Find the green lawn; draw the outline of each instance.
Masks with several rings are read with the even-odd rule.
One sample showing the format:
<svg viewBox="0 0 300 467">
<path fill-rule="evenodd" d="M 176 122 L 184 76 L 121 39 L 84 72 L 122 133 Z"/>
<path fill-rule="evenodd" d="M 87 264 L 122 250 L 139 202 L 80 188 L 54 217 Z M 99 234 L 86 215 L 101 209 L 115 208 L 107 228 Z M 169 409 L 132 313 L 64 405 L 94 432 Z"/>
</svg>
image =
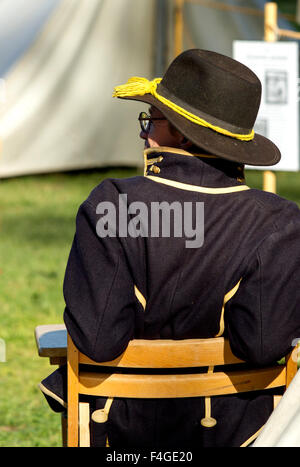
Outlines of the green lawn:
<svg viewBox="0 0 300 467">
<path fill-rule="evenodd" d="M 6 363 L 0 363 L 0 446 L 60 446 L 60 417 L 50 411 L 36 384 L 50 372 L 49 362 L 37 356 L 33 330 L 38 324 L 62 323 L 63 302 L 62 285 L 66 263 L 74 232 L 77 208 L 93 188 L 104 178 L 111 176 L 121 177 L 135 175 L 136 170 L 126 170 L 33 176 L 0 181 L 0 277 L 1 313 L 0 336 L 6 343 Z"/>
<path fill-rule="evenodd" d="M 37 387 L 38 382 L 50 373 L 50 369 L 48 361 L 37 356 L 33 329 L 40 324 L 61 323 L 64 305 L 62 293 L 62 285 L 66 263 L 74 232 L 76 211 L 79 205 L 87 196 L 93 187 L 106 177 L 125 177 L 136 175 L 136 170 L 120 170 L 95 171 L 80 173 L 22 177 L 14 179 L 0 180 L 0 279 L 1 313 L 0 336 L 6 342 L 7 361 L 0 364 L 0 447 L 61 446 L 60 417 L 51 411 Z M 277 173 L 278 194 L 296 201 L 300 206 L 300 173 Z M 257 171 L 247 171 L 247 185 L 258 188 L 262 187 L 262 173 Z"/>
</svg>

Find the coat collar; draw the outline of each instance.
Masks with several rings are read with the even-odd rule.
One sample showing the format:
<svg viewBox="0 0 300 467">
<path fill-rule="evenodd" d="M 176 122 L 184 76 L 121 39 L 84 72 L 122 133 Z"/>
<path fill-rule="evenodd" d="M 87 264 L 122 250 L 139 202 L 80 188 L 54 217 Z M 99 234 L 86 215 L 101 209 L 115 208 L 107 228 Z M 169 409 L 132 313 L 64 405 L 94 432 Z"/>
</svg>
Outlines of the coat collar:
<svg viewBox="0 0 300 467">
<path fill-rule="evenodd" d="M 164 183 L 184 189 L 184 185 L 199 187 L 194 191 L 199 191 L 210 192 L 206 189 L 217 189 L 216 193 L 230 192 L 230 188 L 234 188 L 231 191 L 240 191 L 240 189 L 249 189 L 245 184 L 243 165 L 235 163 L 219 158 L 215 156 L 185 151 L 180 149 L 167 147 L 157 147 L 144 150 L 144 176 L 160 183 Z"/>
</svg>

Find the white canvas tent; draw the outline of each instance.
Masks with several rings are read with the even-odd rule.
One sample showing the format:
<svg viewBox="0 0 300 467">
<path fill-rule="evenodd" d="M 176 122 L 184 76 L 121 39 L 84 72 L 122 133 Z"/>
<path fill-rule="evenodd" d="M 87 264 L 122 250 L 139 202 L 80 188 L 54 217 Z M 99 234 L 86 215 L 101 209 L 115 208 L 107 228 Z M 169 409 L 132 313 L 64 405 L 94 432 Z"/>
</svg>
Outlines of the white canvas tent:
<svg viewBox="0 0 300 467">
<path fill-rule="evenodd" d="M 174 51 L 174 0 L 1 0 L 0 5 L 0 101 L 0 178 L 39 173 L 111 166 L 142 166 L 142 152 L 143 144 L 138 137 L 139 129 L 137 121 L 137 114 L 147 108 L 140 103 L 121 101 L 111 98 L 114 85 L 126 82 L 129 77 L 139 75 L 150 79 L 159 76 L 173 57 Z M 206 0 L 186 0 L 184 4 L 184 22 L 183 49 L 197 47 L 232 55 L 232 41 L 237 40 L 263 40 L 263 16 L 243 14 L 210 7 Z M 247 6 L 262 13 L 264 0 L 247 0 Z M 242 0 L 226 0 L 227 5 L 243 4 Z M 14 65 L 9 67 L 9 61 L 17 55 L 19 60 L 13 60 Z M 34 32 L 36 37 L 31 44 L 30 39 Z M 3 89 L 5 83 L 5 100 Z M 3 72 L 6 63 L 7 71 Z"/>
<path fill-rule="evenodd" d="M 141 104 L 121 102 L 111 98 L 114 85 L 121 84 L 138 71 L 142 76 L 150 76 L 152 72 L 151 48 L 153 17 L 153 1 L 121 0 L 61 0 L 54 10 L 36 41 L 5 77 L 6 98 L 1 107 L 0 122 L 0 177 L 6 177 L 27 174 L 94 167 L 105 165 L 140 165 L 142 143 L 138 141 L 137 113 L 142 110 Z"/>
</svg>

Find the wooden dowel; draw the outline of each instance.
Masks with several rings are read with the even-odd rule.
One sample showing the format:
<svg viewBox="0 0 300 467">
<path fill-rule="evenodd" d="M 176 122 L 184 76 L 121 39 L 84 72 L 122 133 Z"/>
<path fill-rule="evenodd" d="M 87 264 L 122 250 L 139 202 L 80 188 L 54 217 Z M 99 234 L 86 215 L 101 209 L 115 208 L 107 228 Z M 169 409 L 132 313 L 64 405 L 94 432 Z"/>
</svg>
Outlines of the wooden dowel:
<svg viewBox="0 0 300 467">
<path fill-rule="evenodd" d="M 268 42 L 275 42 L 277 39 L 277 31 L 278 11 L 277 4 L 274 2 L 268 2 L 265 4 L 264 29 L 264 40 Z"/>
<path fill-rule="evenodd" d="M 174 57 L 178 56 L 183 50 L 183 10 L 184 0 L 175 0 L 175 4 L 174 19 L 175 22 L 174 27 Z"/>
<path fill-rule="evenodd" d="M 263 190 L 268 192 L 275 193 L 276 193 L 276 174 L 270 171 L 264 171 L 263 176 Z"/>
<path fill-rule="evenodd" d="M 281 29 L 276 30 L 278 31 L 279 36 L 284 37 L 286 37 L 300 40 L 300 32 L 293 31 L 289 30 Z"/>
<path fill-rule="evenodd" d="M 264 19 L 264 40 L 268 42 L 274 42 L 277 40 L 278 32 L 277 24 L 278 20 L 278 10 L 277 3 L 273 2 L 266 2 L 264 10 L 265 14 Z M 273 193 L 276 193 L 276 176 L 273 172 L 269 171 L 265 171 L 263 175 L 263 190 Z"/>
</svg>

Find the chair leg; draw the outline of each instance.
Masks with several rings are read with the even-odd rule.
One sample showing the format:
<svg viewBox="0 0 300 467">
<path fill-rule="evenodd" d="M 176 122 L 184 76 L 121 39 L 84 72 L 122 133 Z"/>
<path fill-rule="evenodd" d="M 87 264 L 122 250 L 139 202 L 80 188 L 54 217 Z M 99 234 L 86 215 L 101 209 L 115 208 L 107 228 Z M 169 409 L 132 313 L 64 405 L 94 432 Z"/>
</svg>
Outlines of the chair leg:
<svg viewBox="0 0 300 467">
<path fill-rule="evenodd" d="M 89 403 L 85 402 L 80 402 L 79 405 L 79 446 L 82 447 L 90 447 L 90 427 L 89 429 L 90 421 L 90 414 Z"/>
<path fill-rule="evenodd" d="M 78 381 L 78 351 L 74 345 L 69 335 L 68 336 L 68 360 L 67 364 L 68 370 L 68 382 L 67 380 L 68 388 L 68 426 L 67 430 L 68 436 L 68 447 L 78 447 L 79 443 L 78 436 L 79 406 Z"/>
</svg>

